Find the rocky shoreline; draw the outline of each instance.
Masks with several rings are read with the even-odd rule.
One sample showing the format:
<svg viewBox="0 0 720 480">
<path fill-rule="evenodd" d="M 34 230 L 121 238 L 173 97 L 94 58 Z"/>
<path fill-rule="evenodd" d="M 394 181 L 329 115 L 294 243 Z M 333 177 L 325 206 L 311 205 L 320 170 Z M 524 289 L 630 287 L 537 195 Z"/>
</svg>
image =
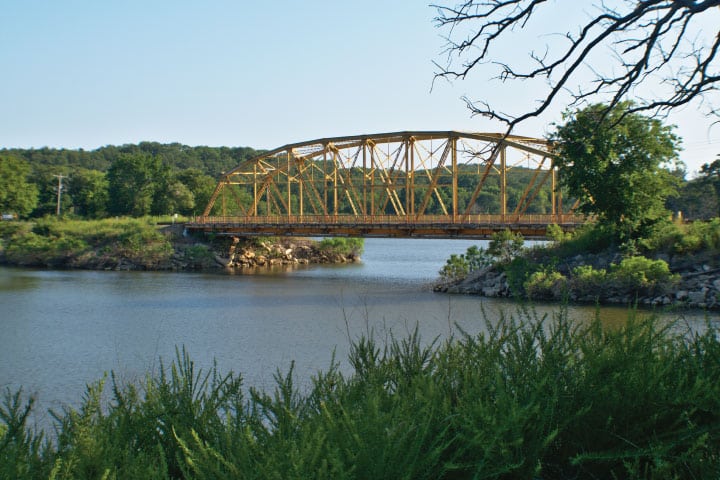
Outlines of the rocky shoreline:
<svg viewBox="0 0 720 480">
<path fill-rule="evenodd" d="M 635 304 L 653 307 L 676 307 L 720 310 L 720 258 L 705 256 L 671 258 L 659 256 L 669 264 L 671 272 L 676 274 L 673 283 L 645 291 L 640 290 L 630 291 L 610 281 L 591 292 L 574 289 L 571 282 L 564 284 L 562 291 L 558 290 L 552 298 L 543 298 L 543 300 L 558 300 L 565 299 L 575 303 L 596 303 L 614 305 L 628 305 Z M 434 291 L 454 294 L 468 294 L 504 298 L 513 297 L 508 276 L 502 267 L 492 266 L 472 272 L 462 280 L 434 285 Z M 595 268 L 608 268 L 610 264 L 619 262 L 621 255 L 616 253 L 600 255 L 579 255 L 565 261 L 556 269 L 567 276 L 575 267 L 582 265 L 591 265 Z"/>
<path fill-rule="evenodd" d="M 0 264 L 10 266 L 67 269 L 122 271 L 214 271 L 242 269 L 283 267 L 290 268 L 297 265 L 350 263 L 360 261 L 359 253 L 349 253 L 341 248 L 333 248 L 333 244 L 303 238 L 281 237 L 246 237 L 187 235 L 182 224 L 151 227 L 138 227 L 138 233 L 130 231 L 138 225 L 120 227 L 115 235 L 96 235 L 88 241 L 78 235 L 72 236 L 64 234 L 39 235 L 26 229 L 23 234 L 7 236 L 0 244 Z M 99 224 L 94 227 L 100 231 L 104 226 Z"/>
<path fill-rule="evenodd" d="M 111 269 L 116 270 L 161 270 L 184 271 L 201 271 L 264 268 L 283 266 L 289 267 L 298 265 L 321 264 L 350 263 L 359 261 L 361 257 L 354 255 L 346 255 L 321 249 L 318 242 L 310 239 L 275 237 L 222 237 L 208 238 L 197 236 L 184 236 L 181 230 L 168 228 L 164 231 L 174 249 L 168 260 L 159 265 L 148 266 L 131 262 L 125 262 Z"/>
<path fill-rule="evenodd" d="M 282 241 L 254 240 L 237 237 L 229 237 L 230 245 L 227 251 L 227 256 L 223 256 L 221 252 L 216 252 L 214 256 L 216 263 L 223 268 L 254 268 L 290 265 L 353 263 L 361 260 L 358 256 L 326 251 L 318 248 L 318 242 L 304 239 L 293 238 Z"/>
</svg>

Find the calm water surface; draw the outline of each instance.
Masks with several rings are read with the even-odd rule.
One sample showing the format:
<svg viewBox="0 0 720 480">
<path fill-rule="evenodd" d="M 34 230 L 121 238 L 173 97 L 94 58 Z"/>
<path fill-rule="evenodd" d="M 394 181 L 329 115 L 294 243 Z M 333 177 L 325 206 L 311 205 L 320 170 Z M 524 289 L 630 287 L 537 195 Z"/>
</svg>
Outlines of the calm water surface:
<svg viewBox="0 0 720 480">
<path fill-rule="evenodd" d="M 402 337 L 417 325 L 426 340 L 455 333 L 458 326 L 473 334 L 484 328 L 483 309 L 491 319 L 501 311 L 513 313 L 517 305 L 507 301 L 431 293 L 430 286 L 450 253 L 461 253 L 478 241 L 367 239 L 362 263 L 347 266 L 311 267 L 294 270 L 235 275 L 137 272 L 50 271 L 0 268 L 0 389 L 23 387 L 25 392 L 36 395 L 41 411 L 79 402 L 86 384 L 97 380 L 112 369 L 122 381 L 134 381 L 158 369 L 160 357 L 168 364 L 174 357 L 176 348 L 186 348 L 198 367 L 207 368 L 216 360 L 221 372 L 232 370 L 243 375 L 247 385 L 270 389 L 276 369 L 286 370 L 294 359 L 299 381 L 306 384 L 312 373 L 329 366 L 334 351 L 339 362 L 345 360 L 350 339 L 370 330 L 383 337 L 391 333 Z M 626 308 L 603 308 L 602 317 L 610 323 L 626 318 Z M 572 307 L 570 315 L 581 320 L 591 318 L 595 312 L 591 307 Z M 700 311 L 683 314 L 691 324 L 702 325 L 706 316 Z M 537 306 L 539 314 L 555 312 L 555 306 Z"/>
</svg>

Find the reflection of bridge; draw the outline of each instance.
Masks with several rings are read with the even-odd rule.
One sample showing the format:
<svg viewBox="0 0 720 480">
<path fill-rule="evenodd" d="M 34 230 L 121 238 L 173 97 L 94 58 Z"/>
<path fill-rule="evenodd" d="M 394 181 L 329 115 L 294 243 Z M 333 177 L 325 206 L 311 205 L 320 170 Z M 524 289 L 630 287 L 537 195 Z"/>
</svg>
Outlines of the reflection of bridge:
<svg viewBox="0 0 720 480">
<path fill-rule="evenodd" d="M 246 161 L 222 176 L 203 214 L 187 225 L 188 229 L 239 235 L 277 235 L 487 238 L 494 232 L 508 228 L 530 237 L 543 237 L 549 224 L 555 223 L 568 230 L 584 222 L 584 218 L 563 210 L 562 192 L 557 186 L 557 175 L 547 141 L 532 138 L 495 134 L 446 132 L 405 132 L 321 139 L 283 146 Z"/>
</svg>

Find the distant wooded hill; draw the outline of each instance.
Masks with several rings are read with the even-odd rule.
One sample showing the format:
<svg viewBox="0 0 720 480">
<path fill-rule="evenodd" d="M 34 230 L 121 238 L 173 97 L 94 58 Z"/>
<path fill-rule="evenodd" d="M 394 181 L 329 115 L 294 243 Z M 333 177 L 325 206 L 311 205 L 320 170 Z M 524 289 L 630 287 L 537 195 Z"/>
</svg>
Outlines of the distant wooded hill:
<svg viewBox="0 0 720 480">
<path fill-rule="evenodd" d="M 207 203 L 220 175 L 262 152 L 249 147 L 227 147 L 189 146 L 178 143 L 141 142 L 119 146 L 105 146 L 94 150 L 41 148 L 37 149 L 0 149 L 0 210 L 26 217 L 35 217 L 56 213 L 58 176 L 63 176 L 61 211 L 82 217 L 97 218 L 113 215 L 161 215 L 170 213 L 199 214 Z M 677 172 L 679 195 L 666 201 L 668 209 L 674 213 L 681 212 L 686 219 L 706 219 L 718 215 L 719 176 L 709 174 L 690 181 L 684 180 L 682 172 Z M 507 208 L 511 213 L 523 194 L 533 171 L 516 167 L 507 175 Z M 490 175 L 472 209 L 473 213 L 496 213 L 499 208 L 499 179 Z M 479 180 L 473 169 L 461 167 L 458 182 L 460 200 L 470 198 Z M 526 213 L 550 213 L 550 186 L 546 185 L 538 193 Z M 442 213 L 442 203 L 449 204 L 449 187 L 440 187 L 428 206 L 427 214 Z M 340 211 L 350 210 L 341 205 Z"/>
</svg>

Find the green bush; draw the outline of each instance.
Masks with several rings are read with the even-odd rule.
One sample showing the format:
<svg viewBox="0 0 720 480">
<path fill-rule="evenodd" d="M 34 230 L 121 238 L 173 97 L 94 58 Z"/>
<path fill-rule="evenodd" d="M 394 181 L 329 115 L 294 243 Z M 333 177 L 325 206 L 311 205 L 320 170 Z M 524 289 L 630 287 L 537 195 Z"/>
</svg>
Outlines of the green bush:
<svg viewBox="0 0 720 480">
<path fill-rule="evenodd" d="M 457 281 L 465 278 L 469 272 L 469 264 L 463 254 L 451 254 L 451 255 L 439 273 L 442 280 L 449 282 Z"/>
<path fill-rule="evenodd" d="M 651 291 L 661 286 L 671 285 L 679 276 L 671 274 L 667 263 L 663 260 L 654 260 L 641 256 L 636 256 L 623 259 L 619 265 L 612 264 L 609 274 L 610 279 L 619 283 L 623 288 L 634 291 Z"/>
<path fill-rule="evenodd" d="M 197 268 L 202 268 L 211 266 L 215 264 L 215 253 L 205 245 L 200 244 L 198 245 L 192 245 L 184 249 L 183 255 L 184 261 Z"/>
<path fill-rule="evenodd" d="M 364 238 L 344 237 L 333 237 L 331 238 L 324 238 L 319 244 L 319 249 L 326 252 L 348 256 L 358 256 L 362 254 L 364 247 Z"/>
<path fill-rule="evenodd" d="M 542 265 L 526 257 L 518 257 L 501 267 L 507 276 L 508 286 L 513 297 L 522 298 L 526 296 L 525 285 L 529 278 L 535 273 L 544 270 Z"/>
<path fill-rule="evenodd" d="M 524 244 L 524 239 L 522 235 L 518 233 L 514 233 L 508 229 L 504 230 L 493 234 L 488 245 L 487 253 L 501 263 L 507 263 L 517 257 L 522 253 Z"/>
<path fill-rule="evenodd" d="M 649 253 L 656 253 L 661 252 L 668 253 L 691 254 L 703 251 L 713 254 L 720 252 L 720 217 L 707 222 L 697 221 L 686 225 L 670 222 L 663 222 L 656 225 L 647 237 L 640 240 L 639 245 Z"/>
<path fill-rule="evenodd" d="M 569 240 L 574 237 L 572 232 L 565 232 L 559 225 L 555 224 L 549 224 L 546 229 L 546 234 L 547 238 L 556 243 Z"/>
<path fill-rule="evenodd" d="M 691 238 L 695 238 L 699 239 L 699 249 L 705 249 L 712 253 L 716 253 L 720 252 L 720 218 L 715 218 L 708 222 L 703 222 L 697 221 L 690 224 L 687 230 L 687 236 Z"/>
<path fill-rule="evenodd" d="M 562 310 L 551 318 L 539 319 L 531 311 L 490 321 L 484 333 L 427 345 L 416 333 L 381 344 L 369 336 L 352 343 L 349 361 L 353 373 L 342 374 L 336 364 L 313 378 L 312 387 L 304 394 L 294 385 L 292 364 L 287 374 L 277 373 L 275 390 L 268 393 L 253 389 L 246 396 L 239 376 L 198 371 L 184 350 L 169 367 L 138 385 L 120 385 L 113 376 L 109 402 L 102 403 L 105 381 L 90 385 L 79 408 L 57 412 L 56 441 L 46 443 L 42 434 L 26 426 L 33 401 L 23 402 L 20 393 L 6 393 L 0 412 L 0 478 L 26 479 L 37 478 L 181 478 L 324 479 L 389 478 L 427 479 L 718 478 L 720 466 L 720 336 L 710 323 L 701 333 L 688 333 L 678 324 L 660 324 L 654 317 L 630 318 L 624 326 L 605 329 L 597 319 L 587 324 L 575 323 Z"/>
<path fill-rule="evenodd" d="M 493 259 L 484 248 L 472 245 L 468 248 L 465 254 L 452 254 L 439 273 L 442 280 L 451 282 L 463 279 L 471 272 L 490 266 L 493 262 Z"/>
<path fill-rule="evenodd" d="M 616 234 L 612 229 L 604 225 L 589 223 L 576 230 L 570 239 L 567 239 L 548 248 L 555 255 L 562 258 L 575 256 L 576 255 L 598 253 L 611 247 L 616 242 Z"/>
<path fill-rule="evenodd" d="M 76 266 L 76 260 L 82 258 L 91 265 L 107 263 L 116 264 L 125 259 L 148 268 L 157 268 L 163 266 L 169 259 L 173 252 L 172 246 L 164 235 L 158 231 L 151 219 L 111 219 L 87 221 L 80 221 L 48 217 L 39 220 L 34 224 L 16 231 L 9 239 L 3 240 L 5 257 L 11 262 L 16 264 L 61 267 Z"/>
<path fill-rule="evenodd" d="M 89 249 L 88 245 L 82 239 L 64 236 L 57 237 L 43 236 L 31 232 L 13 239 L 5 250 L 5 256 L 13 263 L 30 266 L 65 266 Z"/>
<path fill-rule="evenodd" d="M 589 265 L 582 265 L 574 268 L 572 272 L 570 283 L 570 289 L 581 297 L 592 296 L 597 298 L 605 288 L 608 280 L 607 271 L 604 269 L 595 269 Z"/>
<path fill-rule="evenodd" d="M 546 271 L 544 270 L 532 273 L 523 285 L 525 293 L 529 299 L 537 300 L 546 299 L 553 299 L 558 300 L 564 297 L 567 291 L 567 277 L 556 271 Z"/>
</svg>

